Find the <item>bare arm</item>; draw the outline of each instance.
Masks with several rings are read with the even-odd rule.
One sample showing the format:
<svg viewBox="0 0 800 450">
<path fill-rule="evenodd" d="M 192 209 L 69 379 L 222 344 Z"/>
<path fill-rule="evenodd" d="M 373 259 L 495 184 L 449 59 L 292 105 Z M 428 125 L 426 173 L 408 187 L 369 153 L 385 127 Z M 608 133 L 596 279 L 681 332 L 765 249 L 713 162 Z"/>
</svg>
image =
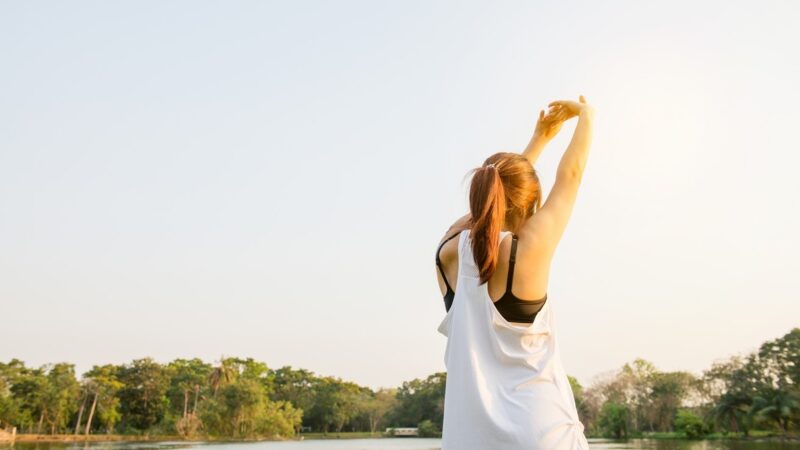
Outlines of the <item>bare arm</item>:
<svg viewBox="0 0 800 450">
<path fill-rule="evenodd" d="M 526 157 L 533 166 L 546 145 L 557 135 L 564 121 L 570 117 L 569 109 L 557 102 L 550 103 L 551 108 L 546 115 L 544 110 L 540 111 L 536 126 L 532 138 L 521 154 Z M 451 225 L 442 240 L 461 230 L 468 228 L 471 215 L 469 212 Z"/>
<path fill-rule="evenodd" d="M 535 130 L 531 139 L 522 153 L 530 162 L 534 166 L 536 161 L 546 145 L 556 136 L 566 118 L 564 111 L 556 104 L 546 115 L 543 109 L 540 111 Z"/>
<path fill-rule="evenodd" d="M 530 161 L 531 165 L 535 165 L 535 163 L 539 156 L 542 152 L 548 141 L 544 139 L 541 135 L 534 134 L 522 154 L 525 157 Z"/>
<path fill-rule="evenodd" d="M 586 163 L 592 139 L 592 128 L 594 111 L 581 96 L 581 102 L 564 102 L 564 108 L 572 115 L 577 115 L 578 122 L 571 140 L 558 165 L 555 182 L 552 189 L 540 211 L 534 217 L 535 227 L 542 237 L 550 251 L 554 251 L 563 234 L 574 206 Z"/>
<path fill-rule="evenodd" d="M 452 236 L 453 234 L 461 231 L 469 227 L 469 221 L 471 217 L 471 213 L 469 211 L 468 213 L 455 221 L 447 231 L 442 239 L 442 241 L 448 237 Z"/>
</svg>

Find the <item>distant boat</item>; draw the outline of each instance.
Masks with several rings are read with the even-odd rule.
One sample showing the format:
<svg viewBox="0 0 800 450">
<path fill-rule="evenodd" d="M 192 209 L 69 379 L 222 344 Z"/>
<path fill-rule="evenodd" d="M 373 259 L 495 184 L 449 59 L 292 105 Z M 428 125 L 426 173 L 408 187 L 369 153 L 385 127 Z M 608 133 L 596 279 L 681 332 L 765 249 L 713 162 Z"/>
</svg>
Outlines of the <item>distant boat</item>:
<svg viewBox="0 0 800 450">
<path fill-rule="evenodd" d="M 419 431 L 418 427 L 389 427 L 385 429 L 385 433 L 393 436 L 419 436 Z"/>
</svg>

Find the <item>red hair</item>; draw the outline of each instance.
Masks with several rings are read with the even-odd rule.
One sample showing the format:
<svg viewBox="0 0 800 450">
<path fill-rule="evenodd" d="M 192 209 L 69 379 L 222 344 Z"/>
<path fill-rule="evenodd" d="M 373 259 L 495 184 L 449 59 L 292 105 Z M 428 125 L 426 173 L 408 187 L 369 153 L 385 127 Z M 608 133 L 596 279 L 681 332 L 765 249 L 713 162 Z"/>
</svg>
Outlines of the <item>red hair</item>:
<svg viewBox="0 0 800 450">
<path fill-rule="evenodd" d="M 500 233 L 505 225 L 515 232 L 525 220 L 535 212 L 532 207 L 535 203 L 537 211 L 541 204 L 541 187 L 537 174 L 527 158 L 517 153 L 499 152 L 487 158 L 482 166 L 472 170 L 473 175 L 470 187 L 469 199 L 471 218 L 469 223 L 472 249 L 474 258 L 479 270 L 481 284 L 488 282 L 496 269 L 500 242 Z"/>
</svg>

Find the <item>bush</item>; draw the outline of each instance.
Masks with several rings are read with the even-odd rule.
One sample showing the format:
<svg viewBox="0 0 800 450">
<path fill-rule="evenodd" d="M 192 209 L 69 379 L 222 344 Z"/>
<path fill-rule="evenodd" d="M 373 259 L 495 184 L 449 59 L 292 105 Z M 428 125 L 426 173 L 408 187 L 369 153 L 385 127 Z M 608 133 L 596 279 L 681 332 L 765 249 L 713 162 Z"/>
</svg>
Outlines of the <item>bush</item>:
<svg viewBox="0 0 800 450">
<path fill-rule="evenodd" d="M 683 432 L 689 438 L 696 439 L 700 439 L 709 434 L 710 429 L 703 419 L 690 411 L 686 410 L 678 410 L 676 414 L 675 423 L 676 430 Z"/>
<path fill-rule="evenodd" d="M 436 424 L 431 421 L 426 419 L 418 423 L 418 429 L 420 437 L 440 437 L 441 433 Z"/>
<path fill-rule="evenodd" d="M 604 436 L 619 439 L 628 437 L 628 431 L 629 411 L 626 405 L 609 402 L 605 402 L 602 407 L 599 418 L 599 426 Z"/>
</svg>

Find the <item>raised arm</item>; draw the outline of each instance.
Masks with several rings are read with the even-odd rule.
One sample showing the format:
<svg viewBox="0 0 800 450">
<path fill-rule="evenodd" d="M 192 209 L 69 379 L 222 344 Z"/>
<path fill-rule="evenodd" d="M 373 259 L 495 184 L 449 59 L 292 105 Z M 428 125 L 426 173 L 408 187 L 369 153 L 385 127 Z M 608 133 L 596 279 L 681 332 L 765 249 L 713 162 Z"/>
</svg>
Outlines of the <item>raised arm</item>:
<svg viewBox="0 0 800 450">
<path fill-rule="evenodd" d="M 594 109 L 587 104 L 584 97 L 580 96 L 580 102 L 568 101 L 553 101 L 550 106 L 557 105 L 563 117 L 569 118 L 577 116 L 578 120 L 573 136 L 558 165 L 555 182 L 548 196 L 541 209 L 529 221 L 552 252 L 560 240 L 566 227 L 577 196 L 592 139 L 592 128 Z"/>
<path fill-rule="evenodd" d="M 549 104 L 550 110 L 545 114 L 544 110 L 540 111 L 536 126 L 532 138 L 521 154 L 526 157 L 533 166 L 546 145 L 557 135 L 561 128 L 564 121 L 580 113 L 574 106 L 577 102 L 559 101 L 554 101 Z M 442 238 L 442 241 L 456 232 L 467 229 L 472 214 L 468 213 L 454 222 Z M 564 164 L 563 158 L 560 167 Z M 558 176 L 556 182 L 558 185 Z M 574 135 L 572 140 L 575 141 Z"/>
<path fill-rule="evenodd" d="M 444 236 L 441 238 L 440 243 L 446 239 L 454 234 L 459 232 L 469 227 L 469 222 L 471 218 L 471 213 L 467 212 L 468 213 L 455 221 L 446 232 Z"/>
<path fill-rule="evenodd" d="M 546 145 L 556 136 L 566 118 L 565 113 L 560 105 L 551 103 L 551 109 L 546 115 L 543 109 L 540 111 L 536 126 L 532 138 L 522 153 L 530 162 L 534 166 L 536 161 Z"/>
</svg>

